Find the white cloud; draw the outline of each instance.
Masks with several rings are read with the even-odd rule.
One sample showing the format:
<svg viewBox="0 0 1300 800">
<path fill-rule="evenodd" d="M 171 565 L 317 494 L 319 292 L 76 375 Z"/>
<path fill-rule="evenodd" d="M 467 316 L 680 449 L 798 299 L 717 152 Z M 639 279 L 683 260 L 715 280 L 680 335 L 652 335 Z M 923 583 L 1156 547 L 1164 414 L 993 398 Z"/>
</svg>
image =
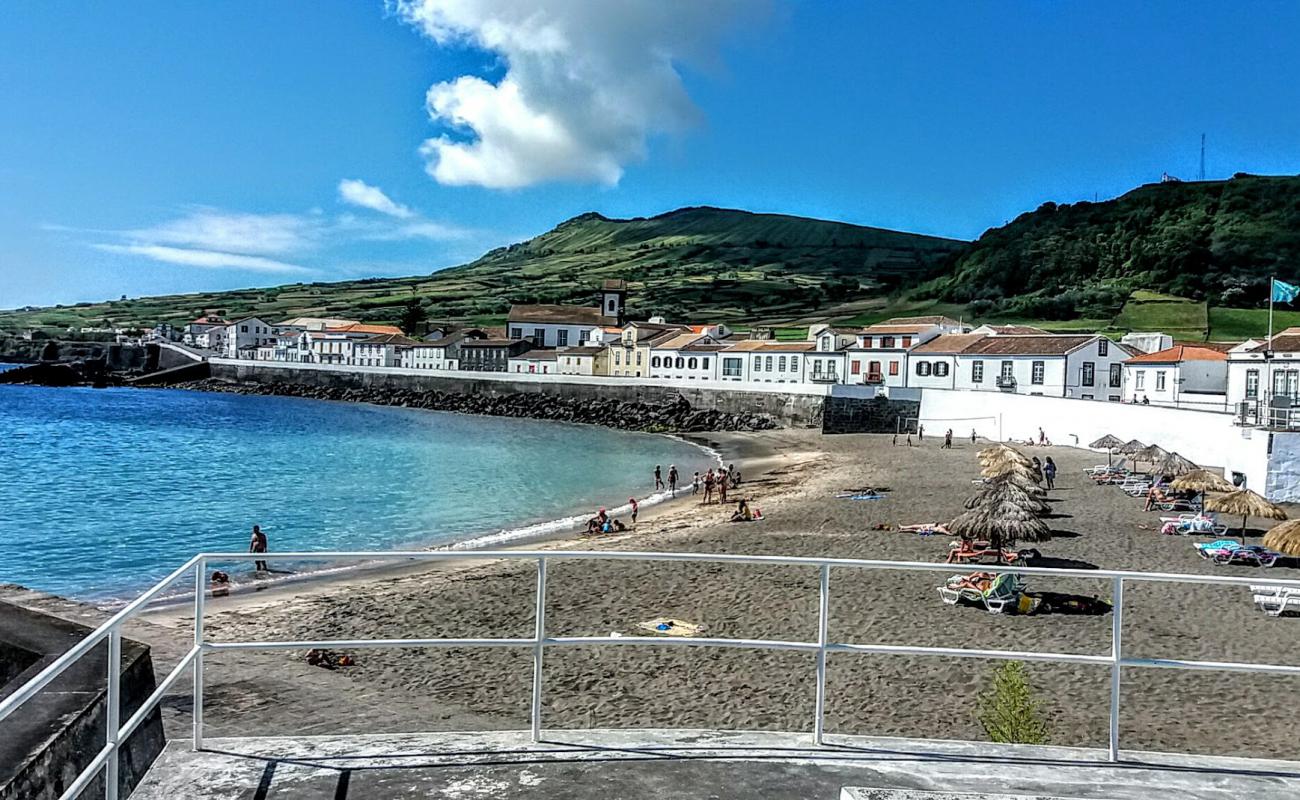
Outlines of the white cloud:
<svg viewBox="0 0 1300 800">
<path fill-rule="evenodd" d="M 363 180 L 345 179 L 338 184 L 338 194 L 341 201 L 353 205 L 365 208 L 402 219 L 406 219 L 416 216 L 412 210 L 392 200 L 380 188 L 366 184 Z"/>
<path fill-rule="evenodd" d="M 258 214 L 227 212 L 205 207 L 200 207 L 177 219 L 149 228 L 121 232 L 125 237 L 140 243 L 154 243 L 230 253 L 259 254 L 284 254 L 303 251 L 313 246 L 320 235 L 320 222 L 294 214 Z"/>
<path fill-rule="evenodd" d="M 295 273 L 310 272 L 309 268 L 264 257 L 215 251 L 187 249 L 160 245 L 133 245 L 93 244 L 94 248 L 102 251 L 140 256 L 161 262 L 187 266 L 214 269 L 233 269 L 274 273 Z"/>
<path fill-rule="evenodd" d="M 650 134 L 680 131 L 698 116 L 676 71 L 679 63 L 708 61 L 720 33 L 738 19 L 766 8 L 766 0 L 712 0 L 708 2 L 668 2 L 651 0 L 395 0 L 397 16 L 440 44 L 467 43 L 497 53 L 507 70 L 497 83 L 467 75 L 431 86 L 425 101 L 430 118 L 455 132 L 428 139 L 421 147 L 429 174 L 442 184 L 513 188 L 560 179 L 616 185 L 626 164 L 643 158 Z"/>
</svg>

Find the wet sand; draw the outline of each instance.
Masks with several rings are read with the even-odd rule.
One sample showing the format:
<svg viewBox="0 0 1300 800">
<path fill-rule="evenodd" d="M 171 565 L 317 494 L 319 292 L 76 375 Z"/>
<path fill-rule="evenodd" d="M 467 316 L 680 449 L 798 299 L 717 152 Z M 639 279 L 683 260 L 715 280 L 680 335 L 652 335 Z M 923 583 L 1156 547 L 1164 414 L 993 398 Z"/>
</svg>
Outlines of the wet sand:
<svg viewBox="0 0 1300 800">
<path fill-rule="evenodd" d="M 943 561 L 950 538 L 871 530 L 873 525 L 952 519 L 972 492 L 977 447 L 964 440 L 947 452 L 932 438 L 913 448 L 891 446 L 891 436 L 824 436 L 803 430 L 713 437 L 747 476 L 741 492 L 767 515 L 762 523 L 728 524 L 731 508 L 684 501 L 656 509 L 629 535 L 550 541 L 548 548 L 644 550 Z M 301 650 L 211 655 L 208 719 L 214 735 L 527 727 L 533 653 L 527 649 L 366 649 L 351 651 L 358 665 L 332 672 L 304 665 Z M 546 653 L 544 724 L 549 727 L 687 727 L 812 730 L 814 656 L 803 652 L 627 647 L 551 647 Z M 212 640 L 444 637 L 530 637 L 533 631 L 534 565 L 482 563 L 358 575 L 209 602 L 207 633 Z M 817 640 L 818 578 L 815 568 L 605 561 L 557 562 L 548 567 L 547 633 L 553 636 L 638 636 L 637 624 L 662 615 L 700 623 L 709 637 Z M 942 604 L 935 588 L 946 574 L 838 569 L 832 573 L 829 637 L 832 641 L 970 647 L 1108 655 L 1112 616 L 1010 616 Z M 1300 679 L 1131 668 L 1124 673 L 1122 744 L 1126 748 L 1299 758 L 1294 702 Z M 834 654 L 828 664 L 827 731 L 984 740 L 975 706 L 997 663 L 975 659 Z M 1157 515 L 1113 487 L 1095 487 L 1081 471 L 1099 456 L 1061 446 L 1028 450 L 1061 466 L 1050 524 L 1057 536 L 1036 548 L 1067 566 L 1284 578 L 1300 577 L 1292 568 L 1215 567 L 1195 555 L 1191 538 L 1159 535 Z M 1126 585 L 1124 640 L 1127 655 L 1300 664 L 1296 619 L 1270 619 L 1254 609 L 1248 589 L 1163 584 Z M 1106 745 L 1110 668 L 1032 663 L 1026 668 L 1043 704 L 1053 745 Z M 185 611 L 171 608 L 133 626 L 133 634 L 155 645 L 160 663 L 184 649 Z M 1034 577 L 1029 588 L 1110 598 L 1109 581 Z M 891 488 L 886 501 L 834 499 L 837 490 L 871 485 Z M 169 700 L 169 722 L 185 722 L 187 692 Z"/>
</svg>

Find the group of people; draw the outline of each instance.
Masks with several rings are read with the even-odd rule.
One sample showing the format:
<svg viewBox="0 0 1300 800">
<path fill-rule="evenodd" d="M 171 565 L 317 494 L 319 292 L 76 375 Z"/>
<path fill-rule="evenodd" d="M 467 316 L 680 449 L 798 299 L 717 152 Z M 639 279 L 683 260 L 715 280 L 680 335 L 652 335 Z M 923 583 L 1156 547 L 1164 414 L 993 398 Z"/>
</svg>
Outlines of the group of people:
<svg viewBox="0 0 1300 800">
<path fill-rule="evenodd" d="M 694 475 L 692 483 L 692 495 L 698 495 L 703 492 L 702 504 L 711 504 L 715 499 L 720 503 L 728 503 L 728 490 L 737 487 L 740 481 L 740 473 L 732 463 L 726 469 L 720 468 L 716 469 L 710 468 L 703 477 L 697 471 Z"/>
<path fill-rule="evenodd" d="M 1047 490 L 1054 489 L 1054 483 L 1057 472 L 1057 466 L 1051 457 L 1047 456 L 1044 461 L 1040 462 L 1039 457 L 1035 456 L 1031 459 L 1035 469 L 1042 473 Z"/>
<path fill-rule="evenodd" d="M 662 491 L 666 488 L 674 498 L 675 496 L 679 475 L 676 465 L 670 465 L 667 476 L 667 482 L 666 487 L 664 482 L 660 465 L 656 465 L 654 469 L 654 488 L 656 492 Z"/>
<path fill-rule="evenodd" d="M 955 434 L 951 428 L 946 430 L 943 443 L 940 449 L 952 449 Z M 916 446 L 913 444 L 911 431 L 910 429 L 905 432 L 905 445 L 909 447 Z M 924 441 L 924 425 L 918 425 L 917 430 L 917 437 L 919 441 Z M 977 434 L 976 429 L 972 428 L 969 435 L 969 439 L 972 444 L 975 444 L 977 440 Z M 893 436 L 892 445 L 899 446 L 899 433 L 895 432 Z"/>
</svg>

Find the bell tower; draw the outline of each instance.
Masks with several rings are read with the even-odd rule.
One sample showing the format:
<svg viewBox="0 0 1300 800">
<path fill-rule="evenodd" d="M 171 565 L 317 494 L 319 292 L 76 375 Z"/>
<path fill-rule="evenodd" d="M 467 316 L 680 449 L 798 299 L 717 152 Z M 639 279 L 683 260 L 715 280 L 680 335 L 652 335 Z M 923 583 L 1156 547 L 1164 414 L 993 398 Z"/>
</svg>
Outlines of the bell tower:
<svg viewBox="0 0 1300 800">
<path fill-rule="evenodd" d="M 627 288 L 625 280 L 604 280 L 600 296 L 601 308 L 601 316 L 616 319 L 619 326 L 625 322 L 625 303 Z"/>
</svg>

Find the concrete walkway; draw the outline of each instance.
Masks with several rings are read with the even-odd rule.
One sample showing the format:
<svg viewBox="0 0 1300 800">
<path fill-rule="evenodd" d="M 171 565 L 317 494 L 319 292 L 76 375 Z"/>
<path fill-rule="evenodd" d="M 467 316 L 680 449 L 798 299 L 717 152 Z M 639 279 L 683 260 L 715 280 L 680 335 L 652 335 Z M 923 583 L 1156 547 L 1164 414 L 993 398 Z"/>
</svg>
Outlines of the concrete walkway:
<svg viewBox="0 0 1300 800">
<path fill-rule="evenodd" d="M 188 741 L 173 741 L 132 797 L 136 800 L 244 798 L 266 800 L 426 797 L 465 800 L 476 798 L 751 798 L 838 799 L 846 786 L 890 790 L 860 795 L 904 800 L 950 796 L 1046 798 L 1225 800 L 1280 800 L 1300 797 L 1300 763 L 1131 753 L 1119 764 L 1108 763 L 1105 752 L 1095 750 L 859 737 L 828 737 L 827 747 L 811 748 L 807 734 L 644 730 L 636 731 L 547 731 L 541 744 L 530 743 L 527 732 L 499 732 L 284 738 L 208 739 L 205 752 L 192 753 Z"/>
</svg>

